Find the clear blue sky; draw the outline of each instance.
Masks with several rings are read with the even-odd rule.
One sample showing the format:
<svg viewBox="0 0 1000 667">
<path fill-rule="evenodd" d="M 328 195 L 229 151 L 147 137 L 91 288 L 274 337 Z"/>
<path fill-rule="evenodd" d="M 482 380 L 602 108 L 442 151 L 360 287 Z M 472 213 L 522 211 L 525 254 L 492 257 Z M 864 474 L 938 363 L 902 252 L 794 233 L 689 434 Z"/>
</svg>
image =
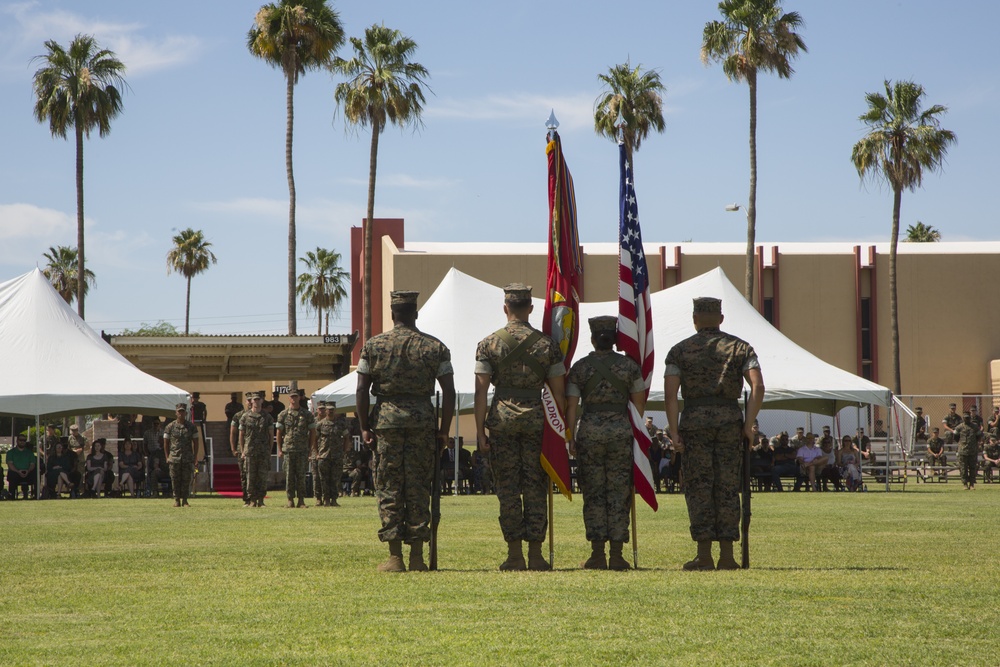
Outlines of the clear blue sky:
<svg viewBox="0 0 1000 667">
<path fill-rule="evenodd" d="M 165 271 L 165 257 L 176 229 L 202 229 L 220 261 L 193 283 L 192 328 L 203 333 L 284 333 L 287 209 L 284 157 L 285 105 L 282 75 L 248 54 L 244 40 L 260 1 L 151 1 L 117 0 L 0 2 L 0 281 L 34 268 L 49 245 L 75 245 L 74 147 L 33 120 L 31 79 L 46 38 L 65 44 L 78 32 L 90 33 L 127 63 L 130 89 L 109 137 L 86 141 L 85 166 L 88 265 L 98 276 L 87 302 L 88 322 L 97 330 L 115 331 L 163 319 L 183 327 L 184 278 Z M 699 50 L 703 25 L 719 16 L 714 2 L 639 2 L 614 5 L 588 1 L 478 3 L 465 1 L 356 0 L 333 3 L 351 37 L 377 21 L 398 29 L 420 44 L 415 58 L 431 71 L 431 89 L 421 132 L 387 129 L 381 140 L 376 217 L 405 217 L 409 241 L 545 241 L 547 218 L 543 122 L 554 107 L 577 188 L 581 242 L 614 242 L 617 234 L 617 149 L 592 131 L 592 104 L 600 92 L 597 74 L 626 59 L 660 71 L 666 87 L 666 132 L 647 139 L 636 158 L 636 186 L 646 242 L 745 241 L 744 216 L 723 211 L 724 204 L 746 201 L 748 185 L 748 96 L 746 86 L 728 82 L 718 65 L 702 66 Z M 942 124 L 959 135 L 942 175 L 928 177 L 920 191 L 903 195 L 902 227 L 921 221 L 940 230 L 945 240 L 1000 240 L 1000 220 L 994 187 L 1000 167 L 1000 68 L 996 66 L 995 33 L 1000 11 L 992 2 L 912 0 L 785 1 L 784 9 L 801 12 L 808 52 L 797 59 L 793 79 L 760 78 L 758 241 L 886 241 L 890 230 L 891 195 L 877 185 L 861 186 L 848 156 L 861 134 L 865 92 L 881 90 L 883 79 L 912 79 L 926 87 L 928 103 L 949 106 Z M 335 117 L 332 95 L 336 80 L 326 72 L 309 72 L 296 88 L 295 167 L 298 195 L 299 255 L 320 245 L 348 254 L 349 227 L 360 224 L 366 205 L 369 135 L 346 132 L 342 117 Z M 313 332 L 316 320 L 300 315 L 299 333 Z M 350 318 L 345 312 L 335 328 L 346 332 Z"/>
</svg>

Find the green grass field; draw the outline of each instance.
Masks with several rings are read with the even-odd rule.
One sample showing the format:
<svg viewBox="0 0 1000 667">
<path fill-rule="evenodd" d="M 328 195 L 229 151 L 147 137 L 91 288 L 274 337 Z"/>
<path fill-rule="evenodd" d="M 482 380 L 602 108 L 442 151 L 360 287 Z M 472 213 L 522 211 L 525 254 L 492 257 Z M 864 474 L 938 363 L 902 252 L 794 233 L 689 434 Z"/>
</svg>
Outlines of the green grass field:
<svg viewBox="0 0 1000 667">
<path fill-rule="evenodd" d="M 639 571 L 583 572 L 576 567 L 587 555 L 579 495 L 571 502 L 556 498 L 556 572 L 499 573 L 495 568 L 505 555 L 494 497 L 444 498 L 438 573 L 379 574 L 374 569 L 387 553 L 376 537 L 378 521 L 373 498 L 342 498 L 342 508 L 284 509 L 274 492 L 266 509 L 243 509 L 238 500 L 198 496 L 190 509 L 173 509 L 171 501 L 123 499 L 0 503 L 3 617 L 0 621 L 0 665 L 339 665 L 378 664 L 433 665 L 1000 665 L 997 625 L 1000 485 L 980 485 L 971 493 L 954 484 L 910 487 L 906 492 L 853 494 L 758 494 L 754 497 L 752 570 L 732 572 L 682 572 L 679 565 L 693 555 L 681 496 L 660 496 L 661 511 L 639 510 Z"/>
</svg>

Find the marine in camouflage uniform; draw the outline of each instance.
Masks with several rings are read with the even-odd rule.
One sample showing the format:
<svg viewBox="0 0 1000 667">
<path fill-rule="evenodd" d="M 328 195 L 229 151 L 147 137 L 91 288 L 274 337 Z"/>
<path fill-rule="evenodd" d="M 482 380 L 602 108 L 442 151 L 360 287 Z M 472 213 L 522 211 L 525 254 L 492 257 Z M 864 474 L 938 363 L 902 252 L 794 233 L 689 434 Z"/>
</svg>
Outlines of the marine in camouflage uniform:
<svg viewBox="0 0 1000 667">
<path fill-rule="evenodd" d="M 314 485 L 317 489 L 317 498 L 322 498 L 322 504 L 329 506 L 338 506 L 337 500 L 343 469 L 344 454 L 350 445 L 350 430 L 345 417 L 334 413 L 335 403 L 323 401 L 318 404 L 320 417 L 316 424 L 317 437 L 316 464 L 317 473 L 314 479 Z"/>
<path fill-rule="evenodd" d="M 977 477 L 978 452 L 980 435 L 981 431 L 972 419 L 969 411 L 963 411 L 963 422 L 955 427 L 954 431 L 958 446 L 957 454 L 960 473 L 963 484 L 967 490 L 974 489 Z"/>
<path fill-rule="evenodd" d="M 927 454 L 926 465 L 933 467 L 943 467 L 947 466 L 947 456 L 944 450 L 944 440 L 939 437 L 939 428 L 933 428 L 932 437 L 927 440 Z M 939 477 L 943 477 L 947 470 L 940 470 L 938 473 Z"/>
<path fill-rule="evenodd" d="M 528 317 L 532 309 L 530 287 L 519 283 L 506 285 L 504 311 L 508 319 L 506 326 L 480 341 L 476 353 L 475 417 L 480 450 L 489 452 L 496 494 L 500 505 L 500 527 L 508 548 L 508 557 L 500 566 L 500 570 L 550 570 L 540 551 L 547 527 L 547 492 L 550 481 L 541 464 L 544 418 L 541 391 L 546 382 L 558 406 L 563 408 L 566 371 L 561 351 L 554 341 L 531 326 Z M 487 394 L 491 383 L 495 387 L 492 405 L 487 406 Z M 522 544 L 525 539 L 529 544 L 528 563 L 523 559 Z"/>
<path fill-rule="evenodd" d="M 952 444 L 958 441 L 953 430 L 963 422 L 963 417 L 956 412 L 956 403 L 949 403 L 949 412 L 942 420 L 946 430 L 945 437 L 945 443 Z"/>
<path fill-rule="evenodd" d="M 263 507 L 266 493 L 271 447 L 274 437 L 274 422 L 270 415 L 262 411 L 263 393 L 254 393 L 249 398 L 250 408 L 237 415 L 239 433 L 238 448 L 243 458 L 247 482 L 247 495 L 250 507 Z"/>
<path fill-rule="evenodd" d="M 607 316 L 589 319 L 595 351 L 574 363 L 566 379 L 567 409 L 567 424 L 577 425 L 578 405 L 582 413 L 574 438 L 570 440 L 570 450 L 577 460 L 577 476 L 583 496 L 583 513 L 587 539 L 592 545 L 591 557 L 580 566 L 586 569 L 602 569 L 625 570 L 631 567 L 622 555 L 622 546 L 629 540 L 629 524 L 632 490 L 633 435 L 628 415 L 628 403 L 631 398 L 641 413 L 644 407 L 645 391 L 641 370 L 634 360 L 613 350 L 617 329 L 617 317 Z M 611 544 L 610 560 L 605 555 L 605 545 L 609 540 Z"/>
<path fill-rule="evenodd" d="M 292 393 L 289 398 L 290 406 L 281 412 L 275 420 L 277 435 L 277 456 L 284 459 L 284 470 L 286 474 L 287 507 L 305 507 L 306 477 L 309 453 L 315 448 L 315 416 L 301 405 L 302 393 Z M 299 503 L 294 503 L 297 497 Z"/>
<path fill-rule="evenodd" d="M 227 416 L 231 417 L 229 421 L 230 427 L 230 446 L 233 456 L 237 459 L 240 475 L 242 498 L 245 507 L 250 507 L 252 504 L 249 498 L 245 453 L 244 448 L 239 445 L 239 432 L 240 420 L 245 413 L 250 411 L 251 403 L 256 392 L 245 392 L 246 408 L 236 401 L 237 393 L 231 394 L 233 401 L 227 406 Z M 240 406 L 230 416 L 230 406 Z"/>
<path fill-rule="evenodd" d="M 188 500 L 195 463 L 194 447 L 197 429 L 193 423 L 186 421 L 187 404 L 181 403 L 176 406 L 177 419 L 166 426 L 163 436 L 164 446 L 164 453 L 167 459 L 174 499 L 174 507 L 189 506 Z"/>
<path fill-rule="evenodd" d="M 733 556 L 733 542 L 739 538 L 742 436 L 749 440 L 752 434 L 752 425 L 763 401 L 764 387 L 757 355 L 748 343 L 718 329 L 723 320 L 720 299 L 702 297 L 694 300 L 693 319 L 697 333 L 675 345 L 666 356 L 665 383 L 665 404 L 671 437 L 676 447 L 684 452 L 682 464 L 691 535 L 698 545 L 697 557 L 684 565 L 684 570 L 715 570 L 711 549 L 712 540 L 720 543 L 719 569 L 735 569 L 739 567 Z M 745 423 L 738 401 L 745 378 L 751 387 Z M 678 421 L 678 387 L 683 392 L 684 412 Z"/>
<path fill-rule="evenodd" d="M 449 429 L 454 409 L 455 395 L 450 351 L 440 340 L 416 329 L 418 292 L 394 290 L 389 297 L 394 328 L 367 340 L 360 354 L 356 402 L 363 441 L 370 447 L 377 443 L 377 469 L 375 483 L 381 527 L 378 538 L 389 545 L 389 559 L 378 567 L 380 571 L 397 572 L 406 571 L 402 559 L 402 543 L 410 544 L 409 569 L 414 572 L 428 569 L 423 559 L 423 544 L 430 540 L 430 498 L 434 467 Z M 443 400 L 441 422 L 437 423 L 431 398 L 436 382 L 441 386 Z M 375 416 L 369 416 L 369 390 L 376 397 Z"/>
</svg>

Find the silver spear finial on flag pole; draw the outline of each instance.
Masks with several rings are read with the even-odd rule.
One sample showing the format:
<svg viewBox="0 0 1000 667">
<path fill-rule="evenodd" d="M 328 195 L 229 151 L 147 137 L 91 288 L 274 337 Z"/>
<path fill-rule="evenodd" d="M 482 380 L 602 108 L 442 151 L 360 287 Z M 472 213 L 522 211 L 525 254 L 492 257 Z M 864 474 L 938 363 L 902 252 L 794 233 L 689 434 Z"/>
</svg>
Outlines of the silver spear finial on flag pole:
<svg viewBox="0 0 1000 667">
<path fill-rule="evenodd" d="M 559 123 L 554 114 L 554 109 L 550 110 L 550 115 L 546 121 L 545 126 L 549 131 L 547 135 L 548 140 L 553 140 L 553 134 L 559 126 Z"/>
</svg>

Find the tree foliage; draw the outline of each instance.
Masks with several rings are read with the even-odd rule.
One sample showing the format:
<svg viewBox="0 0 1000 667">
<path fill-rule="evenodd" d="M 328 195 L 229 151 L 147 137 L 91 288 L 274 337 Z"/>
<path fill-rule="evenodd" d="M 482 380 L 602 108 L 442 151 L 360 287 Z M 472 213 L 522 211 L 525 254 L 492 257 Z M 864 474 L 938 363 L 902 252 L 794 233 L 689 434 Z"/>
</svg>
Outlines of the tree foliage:
<svg viewBox="0 0 1000 667">
<path fill-rule="evenodd" d="M 375 24 L 365 30 L 364 38 L 349 38 L 355 55 L 351 59 L 335 58 L 333 70 L 348 79 L 336 86 L 334 95 L 338 108 L 342 110 L 349 125 L 358 128 L 371 128 L 371 136 L 368 199 L 363 247 L 363 342 L 372 336 L 372 255 L 375 193 L 379 136 L 387 124 L 420 127 L 429 73 L 423 65 L 412 61 L 417 45 L 415 41 L 396 30 Z"/>
<path fill-rule="evenodd" d="M 91 35 L 78 34 L 66 49 L 52 39 L 45 42 L 46 53 L 35 57 L 33 61 L 40 61 L 43 65 L 34 73 L 33 86 L 35 99 L 34 116 L 41 123 L 48 122 L 52 136 L 66 138 L 69 129 L 74 128 L 76 152 L 77 231 L 77 259 L 81 273 L 86 276 L 85 247 L 83 174 L 83 141 L 95 128 L 103 138 L 111 131 L 111 121 L 122 112 L 122 92 L 127 86 L 124 77 L 126 67 L 112 51 L 100 47 Z M 77 282 L 77 312 L 82 319 L 85 315 L 85 297 L 88 285 L 86 280 Z"/>
<path fill-rule="evenodd" d="M 941 240 L 941 233 L 932 226 L 929 226 L 919 221 L 914 225 L 907 226 L 905 242 L 937 242 Z"/>
<path fill-rule="evenodd" d="M 326 333 L 329 334 L 329 316 L 331 311 L 336 311 L 347 298 L 347 291 L 345 286 L 349 281 L 351 275 L 340 266 L 341 255 L 336 252 L 317 247 L 315 251 L 307 251 L 306 256 L 299 260 L 305 264 L 306 271 L 298 275 L 297 292 L 301 302 L 307 309 L 316 311 L 318 322 L 317 334 L 321 334 L 324 314 L 326 315 Z"/>
<path fill-rule="evenodd" d="M 633 152 L 639 149 L 642 141 L 653 131 L 661 133 L 666 129 L 663 114 L 663 95 L 666 91 L 657 69 L 644 71 L 641 64 L 632 68 L 630 61 L 610 67 L 607 74 L 599 74 L 598 78 L 604 85 L 604 89 L 594 104 L 594 127 L 597 134 L 618 143 L 618 118 L 620 112 L 625 124 L 622 133 L 628 157 L 632 159 Z"/>
<path fill-rule="evenodd" d="M 65 246 L 50 247 L 43 256 L 47 263 L 42 272 L 53 287 L 68 304 L 72 304 L 79 291 L 79 281 L 77 254 L 75 249 Z M 96 279 L 94 272 L 88 269 L 85 272 L 85 282 L 82 292 L 86 295 Z"/>
</svg>

